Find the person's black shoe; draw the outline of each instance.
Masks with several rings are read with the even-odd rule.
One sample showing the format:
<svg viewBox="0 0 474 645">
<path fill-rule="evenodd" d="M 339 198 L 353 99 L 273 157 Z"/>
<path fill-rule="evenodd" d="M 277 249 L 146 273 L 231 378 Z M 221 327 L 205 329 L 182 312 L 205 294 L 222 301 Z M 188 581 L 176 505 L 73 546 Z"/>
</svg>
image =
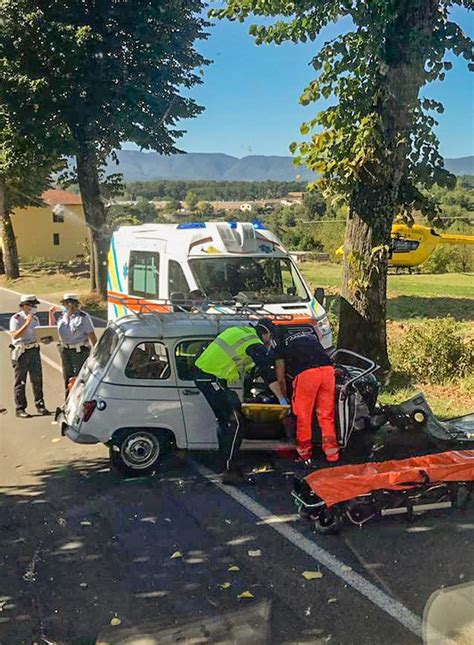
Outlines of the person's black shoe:
<svg viewBox="0 0 474 645">
<path fill-rule="evenodd" d="M 21 418 L 31 418 L 31 415 L 28 413 L 23 409 L 17 409 L 16 412 L 16 417 Z"/>
<path fill-rule="evenodd" d="M 51 414 L 49 410 L 48 410 L 44 407 L 38 407 L 37 410 L 38 414 L 44 416 L 48 416 Z"/>
</svg>

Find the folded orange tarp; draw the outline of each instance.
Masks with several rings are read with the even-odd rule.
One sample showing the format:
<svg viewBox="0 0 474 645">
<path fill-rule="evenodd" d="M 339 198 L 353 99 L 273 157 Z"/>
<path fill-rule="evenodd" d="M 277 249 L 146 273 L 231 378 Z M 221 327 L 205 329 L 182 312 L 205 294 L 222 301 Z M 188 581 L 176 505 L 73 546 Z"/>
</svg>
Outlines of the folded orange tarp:
<svg viewBox="0 0 474 645">
<path fill-rule="evenodd" d="M 402 490 L 408 488 L 407 483 L 424 483 L 426 472 L 431 482 L 452 481 L 474 481 L 474 449 L 464 451 L 456 451 L 413 457 L 408 459 L 343 466 L 315 471 L 304 479 L 310 487 L 325 503 L 329 507 L 340 502 L 349 500 L 376 490 Z"/>
</svg>

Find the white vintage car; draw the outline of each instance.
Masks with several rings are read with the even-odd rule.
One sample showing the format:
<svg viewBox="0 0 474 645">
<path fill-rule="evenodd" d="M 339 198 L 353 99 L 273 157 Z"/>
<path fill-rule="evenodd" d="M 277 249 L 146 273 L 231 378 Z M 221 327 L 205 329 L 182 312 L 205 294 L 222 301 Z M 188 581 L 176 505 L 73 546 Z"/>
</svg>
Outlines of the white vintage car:
<svg viewBox="0 0 474 645">
<path fill-rule="evenodd" d="M 218 448 L 216 419 L 204 397 L 194 384 L 195 360 L 207 344 L 228 326 L 250 324 L 250 319 L 211 315 L 194 315 L 185 313 L 149 314 L 125 316 L 109 324 L 99 342 L 79 373 L 64 407 L 57 416 L 63 434 L 75 442 L 85 444 L 103 443 L 109 446 L 112 464 L 124 473 L 143 474 L 153 471 L 163 454 L 173 448 L 188 450 L 214 450 Z M 271 424 L 267 420 L 246 424 L 246 438 L 256 441 L 284 438 L 283 424 L 279 422 L 286 411 L 284 406 L 266 405 L 266 412 L 271 414 Z M 284 325 L 290 331 L 305 328 L 296 322 Z M 239 382 L 234 389 L 243 401 L 243 384 Z"/>
</svg>

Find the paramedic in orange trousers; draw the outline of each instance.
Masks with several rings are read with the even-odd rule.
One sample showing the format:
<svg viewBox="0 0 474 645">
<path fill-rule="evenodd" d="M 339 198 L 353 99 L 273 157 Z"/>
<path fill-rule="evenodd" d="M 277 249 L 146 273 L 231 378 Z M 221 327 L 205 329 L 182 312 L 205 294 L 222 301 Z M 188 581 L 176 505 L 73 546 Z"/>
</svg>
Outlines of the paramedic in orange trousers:
<svg viewBox="0 0 474 645">
<path fill-rule="evenodd" d="M 284 395 L 286 395 L 286 371 L 294 377 L 293 384 L 292 410 L 296 417 L 297 450 L 302 460 L 309 461 L 312 457 L 312 424 L 315 410 L 322 437 L 322 447 L 328 462 L 338 462 L 339 454 L 335 423 L 335 370 L 332 362 L 316 336 L 307 332 L 298 332 L 288 335 L 279 341 L 273 353 L 277 380 Z"/>
</svg>

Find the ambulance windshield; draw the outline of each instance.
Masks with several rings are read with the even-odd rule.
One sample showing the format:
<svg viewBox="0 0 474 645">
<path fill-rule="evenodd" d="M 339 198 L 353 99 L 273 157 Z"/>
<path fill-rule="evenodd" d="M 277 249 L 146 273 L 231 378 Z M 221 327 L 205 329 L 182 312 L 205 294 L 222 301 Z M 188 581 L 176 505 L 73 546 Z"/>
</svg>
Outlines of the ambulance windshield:
<svg viewBox="0 0 474 645">
<path fill-rule="evenodd" d="M 193 274 L 200 289 L 210 298 L 220 301 L 229 301 L 242 298 L 248 302 L 261 303 L 305 302 L 309 300 L 309 295 L 291 260 L 287 258 L 263 257 L 211 257 L 213 258 L 191 259 L 190 263 Z"/>
</svg>

